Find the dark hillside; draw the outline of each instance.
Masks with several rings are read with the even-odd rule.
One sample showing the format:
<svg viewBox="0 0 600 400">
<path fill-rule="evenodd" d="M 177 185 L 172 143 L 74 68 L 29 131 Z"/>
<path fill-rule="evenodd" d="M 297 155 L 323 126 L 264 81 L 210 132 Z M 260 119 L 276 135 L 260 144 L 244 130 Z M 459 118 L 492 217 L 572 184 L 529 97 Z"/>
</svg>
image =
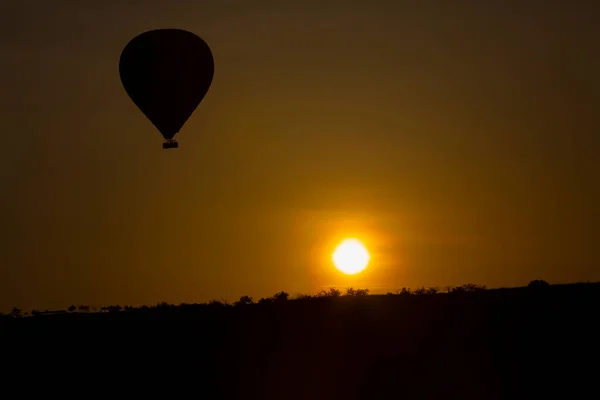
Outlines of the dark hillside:
<svg viewBox="0 0 600 400">
<path fill-rule="evenodd" d="M 147 396 L 208 398 L 304 399 L 447 398 L 466 399 L 537 398 L 567 390 L 568 398 L 581 398 L 579 393 L 597 393 L 600 328 L 599 318 L 600 284 L 576 284 L 433 294 L 345 296 L 273 301 L 247 305 L 229 306 L 220 304 L 168 306 L 100 313 L 72 313 L 3 320 L 5 379 L 16 378 L 22 390 L 88 398 L 105 394 L 113 396 Z"/>
</svg>

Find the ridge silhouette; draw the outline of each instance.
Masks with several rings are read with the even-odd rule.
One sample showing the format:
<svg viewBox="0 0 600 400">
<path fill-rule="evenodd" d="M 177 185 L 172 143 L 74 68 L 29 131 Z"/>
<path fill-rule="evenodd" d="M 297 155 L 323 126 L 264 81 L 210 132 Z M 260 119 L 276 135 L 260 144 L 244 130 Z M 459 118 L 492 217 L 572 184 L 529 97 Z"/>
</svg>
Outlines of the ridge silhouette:
<svg viewBox="0 0 600 400">
<path fill-rule="evenodd" d="M 3 353 L 5 362 L 19 379 L 32 380 L 51 391 L 53 382 L 69 380 L 69 387 L 60 386 L 57 391 L 75 391 L 76 385 L 94 377 L 103 377 L 84 390 L 106 395 L 163 396 L 174 398 L 189 396 L 214 399 L 362 399 L 415 398 L 488 399 L 539 398 L 566 390 L 570 398 L 577 398 L 576 391 L 593 391 L 597 367 L 591 360 L 598 356 L 599 327 L 595 319 L 600 301 L 600 283 L 549 285 L 542 281 L 534 281 L 524 288 L 487 289 L 473 284 L 442 290 L 435 288 L 402 289 L 394 293 L 373 295 L 366 289 L 348 288 L 345 293 L 333 288 L 314 295 L 298 295 L 293 299 L 284 291 L 258 301 L 247 295 L 232 303 L 216 300 L 203 304 L 159 304 L 151 307 L 107 306 L 94 313 L 86 306 L 70 306 L 70 311 L 41 313 L 26 319 L 17 308 L 12 315 L 3 317 L 0 329 L 12 335 Z"/>
</svg>

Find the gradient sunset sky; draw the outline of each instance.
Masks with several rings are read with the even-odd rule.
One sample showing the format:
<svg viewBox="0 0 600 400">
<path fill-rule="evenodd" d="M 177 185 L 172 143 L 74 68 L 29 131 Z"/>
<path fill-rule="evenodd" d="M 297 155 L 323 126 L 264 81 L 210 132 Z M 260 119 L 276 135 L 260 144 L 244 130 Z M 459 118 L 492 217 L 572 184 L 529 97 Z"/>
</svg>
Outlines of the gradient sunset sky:
<svg viewBox="0 0 600 400">
<path fill-rule="evenodd" d="M 492 287 L 525 285 L 534 278 L 551 282 L 600 281 L 600 8 L 592 1 L 493 0 L 281 1 L 212 0 L 194 1 L 61 1 L 22 0 L 0 2 L 0 121 L 2 125 L 0 248 L 0 309 L 64 308 L 71 304 L 141 304 L 203 302 L 216 297 L 234 300 L 245 294 L 260 298 L 280 291 L 313 292 L 330 285 L 366 287 L 377 293 L 406 287 L 457 285 L 472 282 Z M 119 55 L 128 41 L 141 32 L 158 28 L 179 28 L 192 31 L 208 41 L 215 58 L 215 78 L 207 96 L 179 134 L 180 149 L 163 151 L 161 135 L 133 104 L 122 87 L 118 72 Z M 361 238 L 373 255 L 368 270 L 351 278 L 343 276 L 330 265 L 333 246 L 344 237 Z"/>
</svg>

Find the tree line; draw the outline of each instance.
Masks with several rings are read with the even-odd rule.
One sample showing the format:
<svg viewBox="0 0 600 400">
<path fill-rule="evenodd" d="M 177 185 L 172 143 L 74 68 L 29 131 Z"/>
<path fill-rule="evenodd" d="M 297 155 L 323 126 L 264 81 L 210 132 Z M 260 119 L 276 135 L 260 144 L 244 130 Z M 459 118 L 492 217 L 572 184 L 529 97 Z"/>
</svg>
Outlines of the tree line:
<svg viewBox="0 0 600 400">
<path fill-rule="evenodd" d="M 256 302 L 252 296 L 244 295 L 240 297 L 238 301 L 231 303 L 226 300 L 220 300 L 214 299 L 204 303 L 174 305 L 162 302 L 154 306 L 145 306 L 137 307 L 126 305 L 111 305 L 98 308 L 87 305 L 71 305 L 65 310 L 59 310 L 53 311 L 49 310 L 41 311 L 34 309 L 27 313 L 15 306 L 7 316 L 0 312 L 0 316 L 13 318 L 32 317 L 57 314 L 92 313 L 112 313 L 139 310 L 160 309 L 195 306 L 224 307 L 241 307 L 255 305 L 279 304 L 290 300 L 307 301 L 327 298 L 350 297 L 365 297 L 370 295 L 370 289 L 356 289 L 352 287 L 346 288 L 344 292 L 339 289 L 332 287 L 326 290 L 322 290 L 314 294 L 299 293 L 293 299 L 288 292 L 280 291 L 269 297 L 261 297 Z M 404 287 L 394 292 L 387 292 L 385 296 L 400 296 L 404 297 L 415 296 L 416 297 L 479 292 L 487 289 L 485 285 L 466 284 L 459 286 L 448 286 L 443 288 L 435 287 L 418 287 L 414 289 Z M 527 286 L 532 289 L 550 287 L 548 283 L 542 280 L 533 280 Z"/>
</svg>

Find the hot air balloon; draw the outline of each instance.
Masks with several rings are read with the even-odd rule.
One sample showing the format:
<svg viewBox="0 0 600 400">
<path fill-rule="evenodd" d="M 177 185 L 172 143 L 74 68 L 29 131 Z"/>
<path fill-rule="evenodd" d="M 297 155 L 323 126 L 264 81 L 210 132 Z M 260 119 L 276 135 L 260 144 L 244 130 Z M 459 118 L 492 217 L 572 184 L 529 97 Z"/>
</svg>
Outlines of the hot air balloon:
<svg viewBox="0 0 600 400">
<path fill-rule="evenodd" d="M 205 41 L 193 33 L 178 29 L 158 29 L 145 32 L 133 38 L 125 47 L 120 57 L 119 72 L 124 89 L 135 104 L 160 132 L 164 138 L 163 148 L 167 149 L 179 147 L 174 138 L 204 98 L 212 82 L 214 71 L 214 61 L 211 50 Z"/>
</svg>

